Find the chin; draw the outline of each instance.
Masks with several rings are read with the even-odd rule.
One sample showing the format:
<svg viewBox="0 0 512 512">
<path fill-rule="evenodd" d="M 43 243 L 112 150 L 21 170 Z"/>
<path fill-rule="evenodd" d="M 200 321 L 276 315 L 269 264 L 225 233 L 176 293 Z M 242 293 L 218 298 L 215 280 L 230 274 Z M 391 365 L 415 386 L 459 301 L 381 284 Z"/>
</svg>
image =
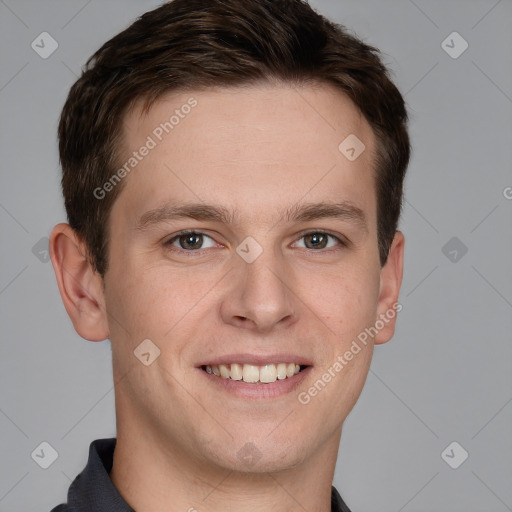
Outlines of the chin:
<svg viewBox="0 0 512 512">
<path fill-rule="evenodd" d="M 277 439 L 272 439 L 266 434 L 251 442 L 249 435 L 243 439 L 237 438 L 226 446 L 210 446 L 207 458 L 214 464 L 228 470 L 243 473 L 273 473 L 287 470 L 302 464 L 306 458 L 306 446 L 297 446 L 307 440 L 307 436 L 301 436 L 296 445 L 291 444 L 289 436 L 285 443 Z"/>
</svg>

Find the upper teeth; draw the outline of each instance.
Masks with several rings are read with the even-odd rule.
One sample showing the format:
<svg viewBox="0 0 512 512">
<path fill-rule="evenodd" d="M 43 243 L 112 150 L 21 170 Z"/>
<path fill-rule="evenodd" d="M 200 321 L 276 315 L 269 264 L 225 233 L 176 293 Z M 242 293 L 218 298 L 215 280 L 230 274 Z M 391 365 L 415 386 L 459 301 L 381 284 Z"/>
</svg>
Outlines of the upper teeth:
<svg viewBox="0 0 512 512">
<path fill-rule="evenodd" d="M 276 381 L 277 379 L 281 380 L 299 373 L 300 369 L 300 365 L 293 363 L 288 363 L 270 364 L 262 366 L 247 364 L 240 364 L 235 363 L 228 365 L 223 364 L 217 365 L 206 365 L 206 372 L 216 375 L 226 379 L 239 380 L 249 383 L 254 383 L 258 382 L 265 383 L 271 383 Z"/>
</svg>

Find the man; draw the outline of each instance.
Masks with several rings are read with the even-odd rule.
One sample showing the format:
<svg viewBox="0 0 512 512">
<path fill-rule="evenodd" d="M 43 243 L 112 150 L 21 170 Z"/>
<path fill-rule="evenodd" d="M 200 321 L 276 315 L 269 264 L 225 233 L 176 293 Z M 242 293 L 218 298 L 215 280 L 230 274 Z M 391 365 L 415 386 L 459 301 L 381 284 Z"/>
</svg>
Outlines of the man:
<svg viewBox="0 0 512 512">
<path fill-rule="evenodd" d="M 118 437 L 91 443 L 88 465 L 70 487 L 67 503 L 53 511 L 140 511 L 301 510 L 320 512 L 349 510 L 332 484 L 343 422 L 359 397 L 368 372 L 374 344 L 384 343 L 393 336 L 402 274 L 404 238 L 397 228 L 409 151 L 405 105 L 375 50 L 323 18 L 300 0 L 174 0 L 145 15 L 98 50 L 70 91 L 59 126 L 62 183 L 69 224 L 55 225 L 50 240 L 51 256 L 63 302 L 78 334 L 89 341 L 111 339 Z"/>
</svg>

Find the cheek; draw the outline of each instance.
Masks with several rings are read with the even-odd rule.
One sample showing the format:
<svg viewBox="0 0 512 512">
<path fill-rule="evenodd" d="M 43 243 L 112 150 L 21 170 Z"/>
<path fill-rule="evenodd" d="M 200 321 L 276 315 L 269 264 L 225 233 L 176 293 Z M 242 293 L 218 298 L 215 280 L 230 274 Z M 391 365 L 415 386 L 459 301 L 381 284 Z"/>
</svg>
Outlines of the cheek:
<svg viewBox="0 0 512 512">
<path fill-rule="evenodd" d="M 123 274 L 111 279 L 112 286 L 107 297 L 109 311 L 113 313 L 118 321 L 126 330 L 122 336 L 126 336 L 128 331 L 131 339 L 151 339 L 158 340 L 162 343 L 167 339 L 172 337 L 173 333 L 187 325 L 193 325 L 205 299 L 217 280 L 211 273 L 197 273 L 190 269 L 171 269 L 162 264 L 150 267 L 125 268 Z M 113 327 L 117 328 L 114 321 Z M 187 322 L 181 321 L 186 318 Z"/>
<path fill-rule="evenodd" d="M 187 333 L 183 333 L 183 329 L 195 325 L 194 306 L 199 300 L 195 295 L 201 292 L 192 288 L 183 289 L 184 284 L 177 273 L 162 269 L 139 268 L 135 269 L 129 267 L 124 269 L 123 275 L 112 273 L 106 296 L 113 356 L 114 369 L 117 380 L 129 373 L 126 384 L 129 388 L 130 394 L 141 396 L 147 391 L 154 388 L 159 379 L 166 380 L 166 371 L 157 372 L 161 366 L 172 373 L 182 364 L 183 352 L 186 347 Z M 143 341 L 150 339 L 149 350 L 156 352 L 155 345 L 158 349 L 158 361 L 150 366 L 142 366 L 135 356 L 137 348 Z M 168 382 L 166 386 L 172 386 L 175 382 Z"/>
<path fill-rule="evenodd" d="M 379 288 L 379 281 L 374 272 L 339 272 L 328 274 L 319 281 L 319 286 L 314 287 L 315 293 L 308 292 L 309 296 L 307 302 L 336 336 L 345 341 L 355 336 L 366 327 L 374 323 L 377 313 L 377 303 Z M 304 291 L 308 289 L 303 286 Z"/>
</svg>

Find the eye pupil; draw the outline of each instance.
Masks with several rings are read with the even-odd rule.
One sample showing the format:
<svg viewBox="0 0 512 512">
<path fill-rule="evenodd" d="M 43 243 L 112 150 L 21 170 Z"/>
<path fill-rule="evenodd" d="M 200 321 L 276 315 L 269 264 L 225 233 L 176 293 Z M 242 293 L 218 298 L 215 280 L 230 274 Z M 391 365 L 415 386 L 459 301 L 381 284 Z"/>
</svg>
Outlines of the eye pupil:
<svg viewBox="0 0 512 512">
<path fill-rule="evenodd" d="M 184 249 L 196 249 L 200 248 L 203 242 L 203 235 L 198 233 L 189 233 L 184 235 L 180 236 L 179 243 L 180 241 L 180 246 Z"/>
<path fill-rule="evenodd" d="M 321 233 L 311 233 L 313 234 L 306 235 L 305 238 L 305 243 L 306 247 L 311 248 L 325 248 L 327 243 L 327 236 Z M 311 242 L 311 246 L 308 246 L 308 240 Z"/>
</svg>

